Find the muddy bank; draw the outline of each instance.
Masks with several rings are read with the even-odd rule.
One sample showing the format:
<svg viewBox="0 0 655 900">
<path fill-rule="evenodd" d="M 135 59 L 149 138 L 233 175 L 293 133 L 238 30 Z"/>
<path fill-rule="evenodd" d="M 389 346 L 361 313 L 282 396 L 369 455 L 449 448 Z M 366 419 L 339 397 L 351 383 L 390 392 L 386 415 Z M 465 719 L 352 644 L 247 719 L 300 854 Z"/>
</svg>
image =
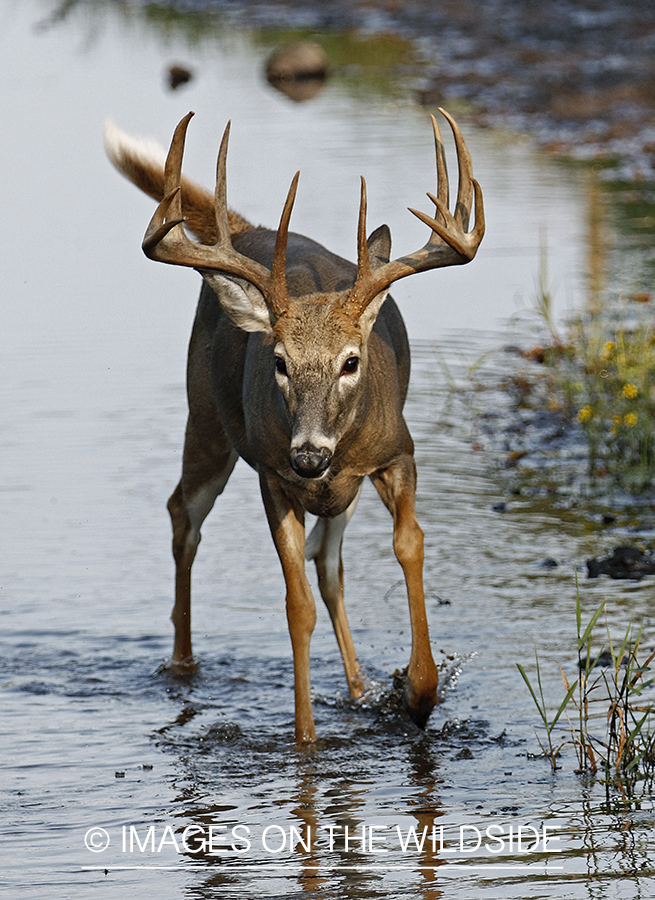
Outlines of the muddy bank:
<svg viewBox="0 0 655 900">
<path fill-rule="evenodd" d="M 470 0 L 380 0 L 365 2 L 306 0 L 253 3 L 225 0 L 181 0 L 167 5 L 226 16 L 234 23 L 322 32 L 356 30 L 367 33 L 398 33 L 415 41 L 425 64 L 413 91 L 416 101 L 427 106 L 458 101 L 467 105 L 478 122 L 531 135 L 544 148 L 577 158 L 602 160 L 608 164 L 604 177 L 631 180 L 649 180 L 655 176 L 655 6 L 635 0 L 585 0 L 536 4 L 530 0 L 489 0 L 481 3 Z"/>
<path fill-rule="evenodd" d="M 646 183 L 655 180 L 655 5 L 634 0 L 560 0 L 542 5 L 529 0 L 333 0 L 329 4 L 319 0 L 169 0 L 154 4 L 141 0 L 122 0 L 118 5 L 129 19 L 137 8 L 152 23 L 168 32 L 173 23 L 186 27 L 193 44 L 208 38 L 226 24 L 265 30 L 267 44 L 276 29 L 280 34 L 280 44 L 296 37 L 311 37 L 330 45 L 330 35 L 358 43 L 358 50 L 345 56 L 335 41 L 326 49 L 332 70 L 371 68 L 371 49 L 361 37 L 396 36 L 408 43 L 396 53 L 373 62 L 410 82 L 410 99 L 427 107 L 446 104 L 463 107 L 480 125 L 506 129 L 530 137 L 542 148 L 573 159 L 599 161 L 603 179 Z M 36 29 L 42 32 L 60 24 L 76 8 L 92 6 L 87 0 L 60 0 L 43 18 Z"/>
</svg>

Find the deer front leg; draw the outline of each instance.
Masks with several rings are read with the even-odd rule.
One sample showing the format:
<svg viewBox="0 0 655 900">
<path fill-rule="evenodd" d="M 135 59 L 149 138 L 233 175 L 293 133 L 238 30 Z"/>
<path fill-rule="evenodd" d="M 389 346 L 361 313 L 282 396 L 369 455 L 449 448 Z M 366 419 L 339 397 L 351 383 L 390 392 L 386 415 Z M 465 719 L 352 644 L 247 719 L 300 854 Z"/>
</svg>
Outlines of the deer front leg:
<svg viewBox="0 0 655 900">
<path fill-rule="evenodd" d="M 316 620 L 315 602 L 305 573 L 304 556 L 305 541 L 304 510 L 286 495 L 275 477 L 260 474 L 261 492 L 270 529 L 281 563 L 286 585 L 286 610 L 293 655 L 294 672 L 295 722 L 295 738 L 297 742 L 310 742 L 316 740 L 310 693 L 310 643 Z"/>
<path fill-rule="evenodd" d="M 356 654 L 348 622 L 344 601 L 344 586 L 343 567 L 341 550 L 345 528 L 355 509 L 361 492 L 361 488 L 347 510 L 332 519 L 319 518 L 306 543 L 305 554 L 306 559 L 315 561 L 320 592 L 328 610 L 342 658 L 351 697 L 360 698 L 364 693 L 364 678 Z"/>
<path fill-rule="evenodd" d="M 186 509 L 181 481 L 169 499 L 167 506 L 171 519 L 173 531 L 173 554 L 175 562 L 175 602 L 171 617 L 174 627 L 174 643 L 172 659 L 173 666 L 181 670 L 185 669 L 192 670 L 195 666 L 192 649 L 191 630 L 191 570 L 199 541 L 199 534 L 194 536 L 190 518 Z"/>
<path fill-rule="evenodd" d="M 405 683 L 405 703 L 410 716 L 419 727 L 424 727 L 431 712 L 437 701 L 438 674 L 431 650 L 425 605 L 423 582 L 423 533 L 416 518 L 415 503 L 416 470 L 413 457 L 405 455 L 394 461 L 390 467 L 372 474 L 371 478 L 383 501 L 392 514 L 394 523 L 393 545 L 395 554 L 403 570 L 407 588 L 412 639 L 411 653 Z"/>
</svg>

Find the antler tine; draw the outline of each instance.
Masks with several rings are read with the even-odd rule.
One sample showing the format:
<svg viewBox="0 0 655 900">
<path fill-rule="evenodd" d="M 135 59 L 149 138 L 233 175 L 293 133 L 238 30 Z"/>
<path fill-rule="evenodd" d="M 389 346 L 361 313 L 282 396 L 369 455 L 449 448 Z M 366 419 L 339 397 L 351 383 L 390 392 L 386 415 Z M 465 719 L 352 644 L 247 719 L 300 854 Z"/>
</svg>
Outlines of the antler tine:
<svg viewBox="0 0 655 900">
<path fill-rule="evenodd" d="M 370 264 L 370 258 L 367 240 L 366 230 L 367 208 L 367 191 L 366 182 L 363 176 L 361 178 L 360 201 L 358 224 L 357 246 L 358 256 L 358 270 L 357 279 L 363 278 L 369 275 L 371 271 Z"/>
<path fill-rule="evenodd" d="M 189 123 L 195 113 L 191 110 L 177 125 L 173 136 L 165 164 L 164 190 L 166 195 L 172 193 L 174 189 L 179 189 L 181 185 L 181 174 L 186 135 Z M 181 198 L 179 204 L 179 210 L 173 210 L 182 216 Z"/>
<path fill-rule="evenodd" d="M 473 187 L 475 198 L 475 223 L 473 231 L 470 232 L 472 239 L 475 244 L 476 250 L 485 234 L 485 222 L 483 196 L 481 188 L 477 180 L 472 177 L 471 182 Z"/>
<path fill-rule="evenodd" d="M 287 306 L 286 262 L 286 253 L 288 238 L 288 231 L 291 214 L 295 199 L 300 172 L 298 170 L 292 180 L 287 196 L 278 227 L 271 272 L 271 286 L 269 294 L 269 301 L 275 317 L 279 317 L 285 310 Z"/>
<path fill-rule="evenodd" d="M 439 126 L 435 117 L 432 113 L 430 116 L 433 128 L 435 143 L 437 178 L 437 195 L 441 203 L 447 208 L 449 207 L 449 185 L 445 152 L 443 140 Z"/>
<path fill-rule="evenodd" d="M 361 176 L 360 201 L 358 219 L 357 244 L 357 272 L 355 284 L 346 303 L 346 307 L 354 311 L 357 316 L 366 307 L 367 288 L 373 278 L 373 274 L 370 264 L 370 257 L 366 234 L 367 208 L 367 188 L 365 178 Z"/>
<path fill-rule="evenodd" d="M 159 244 L 175 227 L 183 223 L 181 196 L 181 172 L 186 134 L 189 122 L 195 114 L 191 111 L 179 122 L 175 130 L 165 162 L 164 177 L 164 196 L 154 213 L 145 234 L 142 246 L 145 254 L 151 258 L 157 259 L 156 251 Z"/>
<path fill-rule="evenodd" d="M 471 158 L 458 126 L 449 114 L 440 109 L 448 121 L 453 132 L 458 159 L 459 183 L 455 215 L 448 208 L 449 193 L 447 173 L 442 137 L 436 119 L 432 117 L 435 141 L 438 184 L 437 195 L 427 194 L 437 208 L 435 217 L 410 208 L 411 212 L 431 229 L 430 237 L 422 248 L 408 255 L 389 262 L 372 271 L 369 262 L 365 235 L 366 193 L 363 185 L 360 207 L 358 238 L 358 271 L 354 286 L 346 302 L 346 307 L 358 316 L 372 300 L 396 281 L 412 274 L 440 267 L 464 264 L 472 260 L 484 235 L 485 227 L 482 191 L 472 175 Z M 471 207 L 475 197 L 475 225 L 472 231 L 468 231 Z"/>
<path fill-rule="evenodd" d="M 458 191 L 455 212 L 455 219 L 461 226 L 464 231 L 468 231 L 473 196 L 472 181 L 472 162 L 471 157 L 458 125 L 449 113 L 440 107 L 439 110 L 449 122 L 455 141 L 458 163 Z"/>
<path fill-rule="evenodd" d="M 215 204 L 214 208 L 217 234 L 217 247 L 232 247 L 231 243 L 227 202 L 227 171 L 226 166 L 229 138 L 232 121 L 228 121 L 222 137 L 217 160 L 215 195 Z"/>
</svg>

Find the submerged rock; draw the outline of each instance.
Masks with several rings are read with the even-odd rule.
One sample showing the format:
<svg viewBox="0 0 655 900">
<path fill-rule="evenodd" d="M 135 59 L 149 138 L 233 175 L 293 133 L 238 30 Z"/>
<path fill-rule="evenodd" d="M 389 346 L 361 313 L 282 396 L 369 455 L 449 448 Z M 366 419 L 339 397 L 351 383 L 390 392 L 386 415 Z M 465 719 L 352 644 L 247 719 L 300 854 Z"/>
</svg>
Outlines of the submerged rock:
<svg viewBox="0 0 655 900">
<path fill-rule="evenodd" d="M 193 77 L 193 72 L 185 66 L 174 64 L 168 67 L 166 74 L 167 85 L 170 90 L 175 91 L 179 87 L 188 83 Z"/>
<path fill-rule="evenodd" d="M 641 580 L 646 575 L 655 574 L 655 560 L 650 553 L 643 550 L 638 547 L 629 545 L 620 545 L 613 550 L 612 554 L 604 558 L 592 558 L 587 560 L 588 577 L 593 578 L 603 574 L 615 579 Z"/>
<path fill-rule="evenodd" d="M 312 99 L 322 89 L 328 73 L 328 61 L 326 53 L 320 45 L 309 41 L 300 41 L 285 46 L 275 51 L 268 60 L 266 68 L 266 76 L 268 83 L 285 94 L 296 102 Z"/>
<path fill-rule="evenodd" d="M 614 665 L 614 659 L 610 650 L 604 650 L 598 654 L 593 653 L 584 658 L 579 661 L 579 669 L 583 672 L 596 667 L 606 668 Z M 627 659 L 624 654 L 621 660 L 621 665 L 627 666 Z"/>
</svg>

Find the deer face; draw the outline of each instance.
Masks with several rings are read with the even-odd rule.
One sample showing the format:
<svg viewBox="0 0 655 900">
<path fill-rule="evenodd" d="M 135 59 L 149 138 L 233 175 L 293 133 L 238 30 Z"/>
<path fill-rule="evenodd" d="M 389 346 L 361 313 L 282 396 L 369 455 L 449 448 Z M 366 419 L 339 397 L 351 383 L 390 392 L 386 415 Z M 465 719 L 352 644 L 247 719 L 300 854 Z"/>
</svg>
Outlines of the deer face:
<svg viewBox="0 0 655 900">
<path fill-rule="evenodd" d="M 285 314 L 279 318 L 273 329 L 275 380 L 285 402 L 292 425 L 290 460 L 293 471 L 302 477 L 315 479 L 327 475 L 337 444 L 356 418 L 364 390 L 367 362 L 366 337 L 358 323 L 342 309 L 342 295 L 312 295 L 307 297 L 290 301 Z"/>
<path fill-rule="evenodd" d="M 363 312 L 355 313 L 348 305 L 348 292 L 314 294 L 287 299 L 284 311 L 275 318 L 261 293 L 250 283 L 218 273 L 203 272 L 206 281 L 211 285 L 223 308 L 235 324 L 249 332 L 263 332 L 273 344 L 272 374 L 283 399 L 291 433 L 289 456 L 291 469 L 302 478 L 315 479 L 327 476 L 338 443 L 354 422 L 361 407 L 366 385 L 368 339 L 380 308 L 388 293 L 385 289 Z"/>
</svg>

